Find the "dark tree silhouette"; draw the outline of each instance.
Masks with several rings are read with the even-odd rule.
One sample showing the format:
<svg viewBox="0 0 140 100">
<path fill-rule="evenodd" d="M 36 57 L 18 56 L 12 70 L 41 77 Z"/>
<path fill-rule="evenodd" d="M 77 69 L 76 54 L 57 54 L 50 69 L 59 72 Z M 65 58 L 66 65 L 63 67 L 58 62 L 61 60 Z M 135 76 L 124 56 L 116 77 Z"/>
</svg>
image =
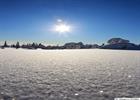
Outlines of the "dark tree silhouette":
<svg viewBox="0 0 140 100">
<path fill-rule="evenodd" d="M 35 49 L 39 48 L 38 47 L 38 44 L 36 43 L 32 43 L 32 46 L 31 47 Z"/>
<path fill-rule="evenodd" d="M 8 47 L 7 42 L 5 40 L 3 47 Z"/>
<path fill-rule="evenodd" d="M 19 42 L 17 42 L 16 45 L 16 49 L 20 48 Z"/>
</svg>

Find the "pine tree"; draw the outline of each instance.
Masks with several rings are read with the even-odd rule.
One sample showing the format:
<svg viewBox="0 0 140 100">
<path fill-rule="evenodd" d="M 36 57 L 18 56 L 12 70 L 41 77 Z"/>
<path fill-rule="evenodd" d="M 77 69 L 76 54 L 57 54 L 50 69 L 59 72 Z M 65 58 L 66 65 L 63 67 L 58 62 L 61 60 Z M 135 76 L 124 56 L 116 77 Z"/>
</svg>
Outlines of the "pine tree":
<svg viewBox="0 0 140 100">
<path fill-rule="evenodd" d="M 19 42 L 17 42 L 16 45 L 16 49 L 20 48 Z"/>
<path fill-rule="evenodd" d="M 8 47 L 7 42 L 5 40 L 3 48 L 4 47 Z"/>
</svg>

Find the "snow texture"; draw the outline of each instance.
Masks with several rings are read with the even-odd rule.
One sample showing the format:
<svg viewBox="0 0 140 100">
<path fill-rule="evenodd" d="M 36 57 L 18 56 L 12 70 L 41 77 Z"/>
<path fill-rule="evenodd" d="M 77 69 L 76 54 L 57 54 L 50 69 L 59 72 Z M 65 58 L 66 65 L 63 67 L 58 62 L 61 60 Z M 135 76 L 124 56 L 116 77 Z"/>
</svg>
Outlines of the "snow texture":
<svg viewBox="0 0 140 100">
<path fill-rule="evenodd" d="M 3 100 L 112 100 L 116 97 L 140 97 L 140 51 L 115 50 L 102 50 L 98 49 L 78 50 L 31 50 L 17 49 L 19 50 L 13 49 L 0 49 L 0 99 Z"/>
</svg>

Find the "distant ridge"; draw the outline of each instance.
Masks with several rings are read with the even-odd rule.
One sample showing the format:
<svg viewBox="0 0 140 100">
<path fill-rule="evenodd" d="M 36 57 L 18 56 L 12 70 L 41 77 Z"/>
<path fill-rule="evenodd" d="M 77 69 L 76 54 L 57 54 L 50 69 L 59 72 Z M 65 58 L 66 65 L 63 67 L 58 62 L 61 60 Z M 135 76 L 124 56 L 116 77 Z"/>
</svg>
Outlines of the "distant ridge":
<svg viewBox="0 0 140 100">
<path fill-rule="evenodd" d="M 30 43 L 20 45 L 20 44 L 18 41 L 16 44 L 8 45 L 6 41 L 4 43 L 1 47 L 0 45 L 0 48 L 4 49 L 5 48 L 14 48 L 19 49 L 17 48 L 30 49 L 39 49 L 37 48 L 44 49 L 91 49 L 95 48 L 104 49 L 114 49 L 129 50 L 140 50 L 140 45 L 137 45 L 133 43 L 129 43 L 131 42 L 128 40 L 127 40 L 120 38 L 112 38 L 108 40 L 106 45 L 105 43 L 104 45 L 104 42 L 102 45 L 94 44 L 84 44 L 81 42 L 76 43 L 76 42 L 65 43 L 63 46 L 49 46 L 51 45 L 46 46 L 40 43 L 38 43 L 40 44 L 36 43 L 28 44 Z"/>
</svg>

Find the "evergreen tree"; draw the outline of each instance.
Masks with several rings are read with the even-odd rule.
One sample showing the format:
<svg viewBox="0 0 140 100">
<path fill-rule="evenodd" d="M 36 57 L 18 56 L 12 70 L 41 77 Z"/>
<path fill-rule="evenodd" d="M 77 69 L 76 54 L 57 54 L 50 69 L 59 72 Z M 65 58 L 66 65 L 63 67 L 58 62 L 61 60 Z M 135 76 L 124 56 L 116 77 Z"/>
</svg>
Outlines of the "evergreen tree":
<svg viewBox="0 0 140 100">
<path fill-rule="evenodd" d="M 19 42 L 17 42 L 16 45 L 16 49 L 20 48 Z"/>
<path fill-rule="evenodd" d="M 8 47 L 7 42 L 5 40 L 3 48 L 4 47 Z"/>
</svg>

